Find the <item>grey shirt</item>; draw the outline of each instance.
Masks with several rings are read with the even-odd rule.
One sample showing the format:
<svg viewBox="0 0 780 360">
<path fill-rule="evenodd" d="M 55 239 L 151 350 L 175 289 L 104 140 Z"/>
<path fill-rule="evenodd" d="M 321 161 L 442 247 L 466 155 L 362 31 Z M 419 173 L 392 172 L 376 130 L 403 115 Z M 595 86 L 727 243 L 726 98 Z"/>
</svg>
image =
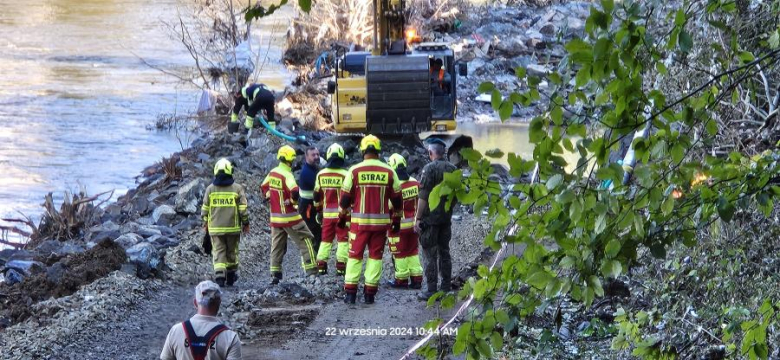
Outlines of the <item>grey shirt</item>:
<svg viewBox="0 0 780 360">
<path fill-rule="evenodd" d="M 217 336 L 212 347 L 208 350 L 206 360 L 238 360 L 242 359 L 241 350 L 241 343 L 237 334 L 231 330 L 225 330 Z M 171 328 L 167 336 L 165 344 L 160 355 L 160 359 L 165 360 L 194 360 L 189 348 L 185 345 L 186 335 L 182 323 L 178 323 Z M 193 328 L 197 336 L 203 336 L 217 325 L 222 324 L 221 320 L 216 317 L 196 314 L 190 320 Z"/>
</svg>

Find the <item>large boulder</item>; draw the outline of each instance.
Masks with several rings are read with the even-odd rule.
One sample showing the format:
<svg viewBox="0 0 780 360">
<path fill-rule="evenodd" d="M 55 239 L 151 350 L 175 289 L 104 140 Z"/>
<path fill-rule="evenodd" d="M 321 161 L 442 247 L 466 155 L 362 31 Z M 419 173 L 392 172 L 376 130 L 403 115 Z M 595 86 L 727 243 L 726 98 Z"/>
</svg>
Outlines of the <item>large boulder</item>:
<svg viewBox="0 0 780 360">
<path fill-rule="evenodd" d="M 207 180 L 202 178 L 197 178 L 180 187 L 175 198 L 175 209 L 177 212 L 189 214 L 195 214 L 199 213 L 201 204 L 205 190 L 208 184 Z"/>
<path fill-rule="evenodd" d="M 152 215 L 152 220 L 154 224 L 166 225 L 171 223 L 177 214 L 175 209 L 169 205 L 164 204 L 157 207 L 154 211 Z"/>
</svg>

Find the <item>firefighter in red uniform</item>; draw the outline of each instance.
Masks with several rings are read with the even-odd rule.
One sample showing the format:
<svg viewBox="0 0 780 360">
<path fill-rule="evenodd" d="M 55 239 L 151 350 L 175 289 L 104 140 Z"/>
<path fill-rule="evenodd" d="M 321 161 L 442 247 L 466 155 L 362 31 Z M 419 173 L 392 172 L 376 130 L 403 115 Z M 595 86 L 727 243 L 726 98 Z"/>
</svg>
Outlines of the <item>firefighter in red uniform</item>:
<svg viewBox="0 0 780 360">
<path fill-rule="evenodd" d="M 387 232 L 391 227 L 394 231 L 400 230 L 400 214 L 392 220 L 389 205 L 391 203 L 396 212 L 400 212 L 402 203 L 400 182 L 393 169 L 378 159 L 381 148 L 379 139 L 372 135 L 367 135 L 361 140 L 360 147 L 364 161 L 350 168 L 344 180 L 341 194 L 339 220 L 338 226 L 345 227 L 349 210 L 351 209 L 350 245 L 345 277 L 345 303 L 351 304 L 355 303 L 363 260 L 364 251 L 368 246 L 369 258 L 366 263 L 364 294 L 364 300 L 366 304 L 374 303 L 382 271 L 382 258 Z"/>
<path fill-rule="evenodd" d="M 344 167 L 344 149 L 338 144 L 332 144 L 327 150 L 326 155 L 327 163 L 325 168 L 319 171 L 315 179 L 314 200 L 318 214 L 322 219 L 322 240 L 317 255 L 317 265 L 320 275 L 327 274 L 327 266 L 334 241 L 338 242 L 336 254 L 336 272 L 339 276 L 345 274 L 348 255 L 348 231 L 346 227 L 342 228 L 337 226 L 339 219 L 339 207 L 340 193 L 347 171 Z"/>
<path fill-rule="evenodd" d="M 299 196 L 299 189 L 291 170 L 291 164 L 297 154 L 292 147 L 285 145 L 279 149 L 277 156 L 280 164 L 270 172 L 261 185 L 261 198 L 270 200 L 270 208 L 271 238 L 272 236 L 270 268 L 272 279 L 272 284 L 278 284 L 282 277 L 282 261 L 287 249 L 287 241 L 288 237 L 294 242 L 301 254 L 302 264 L 304 271 L 307 275 L 316 275 L 315 254 L 312 243 L 313 236 L 295 207 Z"/>
<path fill-rule="evenodd" d="M 389 285 L 394 288 L 407 288 L 420 289 L 422 284 L 423 272 L 418 252 L 418 235 L 414 230 L 419 190 L 419 182 L 408 174 L 406 160 L 399 154 L 394 154 L 389 158 L 388 163 L 395 171 L 401 183 L 401 190 L 403 203 L 400 224 L 400 231 L 388 231 L 389 248 L 392 254 L 395 268 L 395 279 L 389 281 Z"/>
</svg>

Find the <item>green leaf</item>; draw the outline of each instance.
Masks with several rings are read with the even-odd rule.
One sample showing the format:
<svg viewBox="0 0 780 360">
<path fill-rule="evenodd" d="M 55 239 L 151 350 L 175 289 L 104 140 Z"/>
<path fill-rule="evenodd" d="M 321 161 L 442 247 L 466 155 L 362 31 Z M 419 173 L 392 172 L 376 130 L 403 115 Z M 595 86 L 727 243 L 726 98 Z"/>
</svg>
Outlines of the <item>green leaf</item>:
<svg viewBox="0 0 780 360">
<path fill-rule="evenodd" d="M 610 277 L 615 278 L 621 274 L 622 270 L 622 265 L 619 261 L 615 260 L 609 260 L 602 263 L 601 269 L 602 273 L 605 277 Z"/>
<path fill-rule="evenodd" d="M 613 11 L 614 7 L 614 0 L 601 0 L 601 2 L 602 8 L 606 11 L 604 12 L 610 13 Z"/>
<path fill-rule="evenodd" d="M 691 49 L 693 45 L 693 41 L 690 34 L 687 31 L 683 30 L 679 33 L 678 43 L 679 41 L 680 50 L 686 53 L 690 52 Z"/>
<path fill-rule="evenodd" d="M 767 359 L 768 357 L 768 348 L 766 343 L 758 343 L 754 345 L 753 349 L 756 355 L 759 359 Z"/>
<path fill-rule="evenodd" d="M 586 51 L 592 51 L 592 46 L 586 42 L 579 38 L 576 38 L 571 41 L 565 45 L 565 49 L 570 53 L 574 53 Z"/>
<path fill-rule="evenodd" d="M 662 62 L 658 61 L 660 62 L 656 62 L 656 69 L 660 74 L 665 75 L 667 74 L 667 69 L 665 65 Z"/>
<path fill-rule="evenodd" d="M 494 89 L 495 88 L 493 83 L 491 82 L 483 82 L 478 86 L 477 91 L 480 93 L 485 93 L 492 92 Z"/>
<path fill-rule="evenodd" d="M 605 248 L 605 255 L 609 258 L 613 258 L 618 254 L 620 250 L 622 245 L 621 244 L 617 239 L 611 239 L 607 244 Z"/>
<path fill-rule="evenodd" d="M 709 121 L 708 119 L 706 126 L 706 130 L 710 136 L 714 136 L 717 135 L 718 131 L 718 126 L 716 121 L 711 119 Z"/>
<path fill-rule="evenodd" d="M 547 285 L 547 283 L 551 280 L 551 276 L 544 270 L 541 270 L 534 273 L 526 279 L 526 283 L 538 289 L 544 289 Z"/>
<path fill-rule="evenodd" d="M 440 193 L 442 185 L 441 183 L 434 187 L 429 195 L 428 202 L 429 208 L 432 209 L 436 209 L 438 206 L 441 200 Z"/>
<path fill-rule="evenodd" d="M 606 214 L 601 214 L 597 217 L 594 228 L 594 232 L 597 234 L 601 234 L 605 228 L 606 226 Z"/>
<path fill-rule="evenodd" d="M 774 31 L 768 40 L 769 45 L 772 50 L 777 49 L 780 45 L 780 29 Z"/>
<path fill-rule="evenodd" d="M 561 184 L 563 180 L 563 176 L 560 174 L 556 174 L 549 178 L 546 183 L 546 186 L 548 190 L 552 190 Z"/>
<path fill-rule="evenodd" d="M 718 201 L 717 208 L 718 213 L 721 219 L 722 219 L 726 222 L 730 222 L 733 217 L 735 210 L 735 206 L 725 198 L 721 196 Z"/>
<path fill-rule="evenodd" d="M 298 0 L 298 3 L 301 8 L 304 12 L 309 13 L 311 9 L 312 1 L 313 0 Z"/>
<path fill-rule="evenodd" d="M 600 280 L 597 276 L 593 275 L 592 274 L 589 278 L 589 288 L 592 288 L 595 294 L 600 297 L 604 295 L 604 291 Z"/>
<path fill-rule="evenodd" d="M 683 8 L 681 7 L 677 12 L 675 16 L 675 25 L 679 27 L 680 26 L 684 25 L 686 21 L 686 15 Z"/>
<path fill-rule="evenodd" d="M 494 110 L 499 110 L 502 103 L 502 96 L 500 92 L 496 89 L 492 89 L 491 100 L 491 105 Z"/>
<path fill-rule="evenodd" d="M 674 197 L 670 195 L 666 199 L 662 204 L 661 209 L 664 216 L 669 216 L 673 210 L 674 208 Z"/>
<path fill-rule="evenodd" d="M 532 143 L 537 143 L 543 139 L 546 135 L 544 128 L 544 120 L 539 117 L 535 117 L 531 122 L 529 126 L 529 141 Z"/>
<path fill-rule="evenodd" d="M 526 68 L 524 67 L 518 67 L 516 68 L 515 69 L 515 73 L 516 77 L 521 78 L 521 79 L 526 77 Z"/>
<path fill-rule="evenodd" d="M 512 115 L 514 108 L 513 102 L 511 101 L 503 101 L 500 106 L 499 111 L 499 116 L 502 121 L 506 120 L 507 119 Z"/>
<path fill-rule="evenodd" d="M 488 342 L 483 339 L 479 339 L 477 342 L 477 351 L 478 349 L 480 355 L 486 358 L 490 358 L 492 355 L 492 350 Z"/>
<path fill-rule="evenodd" d="M 463 147 L 459 152 L 464 159 L 475 162 L 481 160 L 482 156 L 478 151 L 471 148 Z"/>
<path fill-rule="evenodd" d="M 245 11 L 245 20 L 250 23 L 252 20 L 262 18 L 270 15 L 283 6 L 287 4 L 288 0 L 283 0 L 278 4 L 271 4 L 267 9 L 264 7 L 258 4 L 251 8 L 247 8 Z M 307 12 L 309 10 L 304 10 Z"/>
<path fill-rule="evenodd" d="M 591 66 L 589 65 L 585 65 L 577 72 L 575 80 L 575 83 L 577 87 L 581 87 L 587 84 L 589 81 L 591 77 Z"/>
<path fill-rule="evenodd" d="M 554 106 L 551 111 L 550 114 L 554 124 L 560 126 L 562 123 L 563 115 L 563 111 L 561 107 L 559 106 Z"/>
<path fill-rule="evenodd" d="M 492 346 L 495 350 L 499 351 L 502 349 L 503 345 L 503 338 L 499 332 L 494 331 L 490 337 Z"/>
<path fill-rule="evenodd" d="M 755 59 L 754 55 L 750 52 L 746 51 L 741 51 L 739 54 L 739 56 L 740 60 L 744 63 L 748 63 L 754 61 Z"/>
</svg>

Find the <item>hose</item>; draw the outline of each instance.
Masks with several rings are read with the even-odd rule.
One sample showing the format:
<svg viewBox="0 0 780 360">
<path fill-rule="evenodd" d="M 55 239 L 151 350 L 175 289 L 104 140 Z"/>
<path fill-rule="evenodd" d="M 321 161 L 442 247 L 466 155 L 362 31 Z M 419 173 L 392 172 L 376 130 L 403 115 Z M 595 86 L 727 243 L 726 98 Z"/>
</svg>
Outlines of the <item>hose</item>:
<svg viewBox="0 0 780 360">
<path fill-rule="evenodd" d="M 269 124 L 265 120 L 264 116 L 258 116 L 259 121 L 265 128 L 267 130 L 272 134 L 283 139 L 291 142 L 295 142 L 305 144 L 307 143 L 305 136 L 301 135 L 297 136 L 297 137 L 284 134 L 275 129 L 276 128 L 271 128 Z"/>
</svg>

